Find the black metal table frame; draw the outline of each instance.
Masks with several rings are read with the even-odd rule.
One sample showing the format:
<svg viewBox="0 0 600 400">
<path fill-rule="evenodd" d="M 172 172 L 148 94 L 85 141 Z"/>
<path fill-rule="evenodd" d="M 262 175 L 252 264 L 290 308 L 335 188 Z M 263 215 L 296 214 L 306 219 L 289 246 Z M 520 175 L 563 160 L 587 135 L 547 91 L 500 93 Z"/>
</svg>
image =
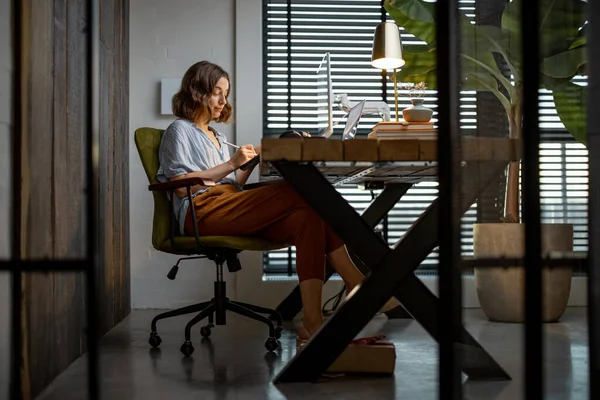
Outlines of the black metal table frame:
<svg viewBox="0 0 600 400">
<path fill-rule="evenodd" d="M 375 228 L 414 184 L 401 182 L 397 183 L 386 184 L 382 191 L 368 206 L 362 213 L 361 217 L 371 228 Z M 285 321 L 291 321 L 300 311 L 302 307 L 299 285 L 297 285 L 284 300 L 283 299 L 276 309 Z M 354 259 L 357 266 L 365 275 L 370 271 L 360 262 L 356 262 L 356 255 L 349 249 L 350 256 Z M 329 263 L 326 264 L 325 282 L 327 282 L 335 272 Z M 395 310 L 394 314 L 396 318 L 400 317 L 405 318 L 412 318 L 405 310 Z"/>
<path fill-rule="evenodd" d="M 345 349 L 350 342 L 389 299 L 393 295 L 438 343 L 442 334 L 437 319 L 440 307 L 439 300 L 414 274 L 415 270 L 438 244 L 438 219 L 440 204 L 436 198 L 433 202 L 392 249 L 373 230 L 371 222 L 360 216 L 311 162 L 276 161 L 270 163 L 278 171 L 331 227 L 353 252 L 371 271 L 354 295 L 346 300 L 311 339 L 280 372 L 274 379 L 275 383 L 298 381 L 316 381 Z M 472 379 L 511 379 L 503 369 L 463 327 L 460 343 L 455 343 L 456 355 L 461 358 L 464 372 Z M 463 214 L 471 206 L 484 188 L 503 171 L 508 163 L 501 161 L 468 163 L 461 171 L 464 184 L 460 204 Z"/>
</svg>

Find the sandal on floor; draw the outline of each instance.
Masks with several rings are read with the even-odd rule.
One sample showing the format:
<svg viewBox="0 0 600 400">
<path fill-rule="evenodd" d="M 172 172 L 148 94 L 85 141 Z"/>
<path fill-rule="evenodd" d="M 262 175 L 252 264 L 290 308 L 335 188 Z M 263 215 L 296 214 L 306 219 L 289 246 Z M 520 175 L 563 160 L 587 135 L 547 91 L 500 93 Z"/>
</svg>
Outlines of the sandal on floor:
<svg viewBox="0 0 600 400">
<path fill-rule="evenodd" d="M 304 346 L 308 341 L 308 339 L 303 339 L 298 336 L 297 335 L 296 342 L 296 347 L 297 349 Z"/>
</svg>

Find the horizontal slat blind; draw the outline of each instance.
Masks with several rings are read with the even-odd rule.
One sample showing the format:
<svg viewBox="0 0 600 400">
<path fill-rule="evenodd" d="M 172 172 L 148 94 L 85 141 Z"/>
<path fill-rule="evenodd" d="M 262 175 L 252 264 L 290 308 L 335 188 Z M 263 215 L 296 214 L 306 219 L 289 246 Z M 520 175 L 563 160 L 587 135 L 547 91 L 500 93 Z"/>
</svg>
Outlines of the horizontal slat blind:
<svg viewBox="0 0 600 400">
<path fill-rule="evenodd" d="M 350 101 L 377 101 L 386 100 L 391 109 L 392 119 L 395 113 L 393 80 L 390 72 L 386 73 L 385 86 L 381 71 L 370 65 L 374 29 L 381 21 L 381 0 L 334 1 L 296 0 L 291 2 L 291 34 L 289 50 L 288 43 L 287 0 L 270 0 L 265 2 L 264 53 L 266 82 L 265 93 L 265 134 L 278 135 L 288 127 L 313 133 L 317 132 L 319 102 L 316 95 L 320 88 L 317 78 L 317 69 L 326 51 L 331 55 L 333 90 L 335 94 L 347 93 Z M 464 111 L 462 120 L 464 129 L 475 130 L 475 92 L 462 92 L 461 107 Z M 377 115 L 366 115 L 361 118 L 358 135 L 366 135 L 380 119 Z M 433 121 L 437 120 L 435 91 L 429 90 L 425 92 L 426 105 L 434 110 Z M 407 89 L 399 89 L 399 111 L 410 106 Z M 404 44 L 425 44 L 401 28 L 400 32 Z M 291 98 L 288 98 L 288 54 L 291 59 L 290 73 Z M 334 106 L 334 121 L 343 117 L 345 112 Z M 342 134 L 343 123 L 334 127 L 334 134 Z M 288 117 L 288 105 L 291 105 L 292 113 Z M 463 3 L 473 4 L 472 0 Z"/>
<path fill-rule="evenodd" d="M 327 51 L 331 55 L 333 90 L 335 94 L 347 93 L 350 101 L 368 100 L 377 101 L 385 100 L 390 106 L 392 119 L 395 113 L 393 80 L 389 71 L 384 81 L 381 71 L 370 66 L 374 28 L 382 21 L 382 9 L 380 0 L 333 1 L 295 0 L 291 2 L 290 41 L 288 49 L 288 17 L 287 0 L 271 0 L 265 2 L 264 48 L 265 52 L 264 65 L 266 78 L 264 131 L 268 135 L 278 135 L 289 126 L 314 133 L 318 130 L 319 101 L 315 95 L 320 89 L 316 73 L 318 65 Z M 437 183 L 425 182 L 414 186 L 389 213 L 387 223 L 389 244 L 393 245 L 428 206 L 437 195 Z M 461 126 L 465 134 L 474 133 L 476 126 L 475 92 L 461 92 Z M 338 189 L 360 214 L 371 201 L 371 192 L 358 190 L 354 185 Z M 288 273 L 288 251 L 265 252 L 265 272 Z M 476 216 L 474 207 L 465 215 L 463 227 L 464 235 L 464 248 L 467 252 L 472 246 L 471 225 Z M 366 135 L 376 123 L 382 120 L 377 116 L 362 116 L 357 135 Z M 437 121 L 436 91 L 429 90 L 425 93 L 426 105 L 434 110 L 433 120 Z M 403 44 L 425 44 L 400 28 Z M 437 251 L 434 251 L 423 264 L 422 269 L 433 268 L 437 265 Z M 400 88 L 399 110 L 409 106 L 408 91 Z M 463 7 L 473 19 L 474 1 L 463 1 Z M 343 116 L 344 112 L 334 106 L 333 117 L 335 121 Z M 343 123 L 334 128 L 334 135 L 342 133 Z M 292 253 L 292 269 L 295 269 L 295 253 Z M 288 77 L 288 55 L 290 59 L 291 73 Z M 288 78 L 291 89 L 291 98 L 288 98 Z M 291 115 L 287 114 L 291 105 Z"/>
<path fill-rule="evenodd" d="M 542 223 L 570 223 L 574 225 L 574 251 L 588 251 L 588 229 L 587 225 L 588 209 L 588 151 L 582 144 L 573 142 L 554 142 L 552 143 L 542 143 L 540 149 L 540 180 L 542 215 Z"/>
<path fill-rule="evenodd" d="M 294 129 L 316 133 L 318 104 L 315 94 L 318 90 L 317 69 L 325 53 L 330 52 L 331 58 L 334 94 L 347 93 L 351 102 L 358 99 L 382 100 L 382 79 L 380 71 L 370 66 L 372 39 L 374 29 L 381 20 L 381 2 L 377 0 L 345 1 L 329 1 L 307 0 L 291 2 L 291 43 L 288 49 L 287 26 L 287 0 L 266 1 L 265 59 L 266 85 L 265 131 L 269 134 L 279 134 L 290 125 Z M 363 117 L 358 132 L 364 133 L 377 122 L 377 118 Z M 288 50 L 291 54 L 291 99 L 288 99 Z M 334 120 L 339 119 L 345 113 L 334 107 Z M 292 114 L 288 119 L 288 102 L 291 102 Z M 342 125 L 333 128 L 336 134 L 341 133 Z"/>
<path fill-rule="evenodd" d="M 543 141 L 540 146 L 540 179 L 542 223 L 569 223 L 574 225 L 574 251 L 588 251 L 588 228 L 587 224 L 589 191 L 588 168 L 588 152 L 585 146 L 575 141 L 565 128 L 557 114 L 551 91 L 541 89 L 539 93 L 540 119 L 540 128 Z M 573 80 L 576 84 L 587 86 L 587 76 L 578 76 Z"/>
<path fill-rule="evenodd" d="M 389 71 L 385 80 L 381 72 L 370 65 L 374 29 L 382 20 L 381 0 L 291 0 L 290 20 L 288 25 L 288 2 L 284 0 L 264 0 L 264 44 L 264 131 L 266 136 L 277 136 L 288 127 L 313 133 L 318 131 L 319 109 L 323 102 L 317 77 L 317 68 L 325 53 L 329 52 L 331 56 L 333 90 L 336 95 L 347 93 L 350 101 L 386 101 L 390 106 L 392 120 L 395 115 L 393 80 Z M 584 147 L 573 142 L 556 115 L 551 93 L 540 90 L 540 123 L 544 140 L 541 164 L 542 202 L 543 220 L 575 223 L 576 237 L 576 250 L 587 250 L 587 168 L 587 154 Z M 414 186 L 390 212 L 387 220 L 388 240 L 392 246 L 406 231 L 437 195 L 437 182 L 425 182 Z M 463 135 L 475 134 L 477 126 L 476 91 L 462 91 L 460 99 L 460 123 Z M 289 271 L 288 251 L 265 252 L 264 271 L 268 273 L 285 273 Z M 352 186 L 337 189 L 360 214 L 371 202 L 371 193 Z M 472 254 L 472 225 L 476 220 L 476 203 L 464 216 L 462 226 L 462 250 L 465 255 Z M 381 120 L 377 115 L 362 116 L 357 135 L 367 135 L 373 126 Z M 433 121 L 437 121 L 436 91 L 428 90 L 425 95 L 425 105 L 434 110 Z M 461 0 L 461 8 L 472 21 L 475 16 L 475 0 Z M 437 248 L 420 267 L 421 271 L 434 270 L 437 266 Z M 425 44 L 400 28 L 403 44 Z M 399 110 L 410 106 L 406 90 L 400 90 Z M 334 106 L 333 117 L 335 122 L 345 113 Z M 342 134 L 343 122 L 334 128 L 334 135 Z M 295 252 L 291 252 L 291 271 L 295 271 Z M 576 81 L 585 85 L 585 76 Z"/>
</svg>

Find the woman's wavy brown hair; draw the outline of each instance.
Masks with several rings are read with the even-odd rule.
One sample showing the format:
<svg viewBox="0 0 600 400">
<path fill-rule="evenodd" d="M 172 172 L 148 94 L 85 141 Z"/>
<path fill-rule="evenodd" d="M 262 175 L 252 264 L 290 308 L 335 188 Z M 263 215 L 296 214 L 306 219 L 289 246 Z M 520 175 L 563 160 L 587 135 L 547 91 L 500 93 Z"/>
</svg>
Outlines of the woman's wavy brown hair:
<svg viewBox="0 0 600 400">
<path fill-rule="evenodd" d="M 225 77 L 231 85 L 227 72 L 217 65 L 206 61 L 201 61 L 193 65 L 188 69 L 183 77 L 180 90 L 172 97 L 172 110 L 175 116 L 194 122 L 201 118 L 202 115 L 211 115 L 208 105 L 208 99 L 211 95 L 219 79 Z M 232 114 L 232 108 L 228 101 L 224 106 L 219 118 L 213 120 L 217 122 L 228 122 Z M 228 97 L 231 90 L 231 86 L 227 94 L 226 99 Z"/>
</svg>

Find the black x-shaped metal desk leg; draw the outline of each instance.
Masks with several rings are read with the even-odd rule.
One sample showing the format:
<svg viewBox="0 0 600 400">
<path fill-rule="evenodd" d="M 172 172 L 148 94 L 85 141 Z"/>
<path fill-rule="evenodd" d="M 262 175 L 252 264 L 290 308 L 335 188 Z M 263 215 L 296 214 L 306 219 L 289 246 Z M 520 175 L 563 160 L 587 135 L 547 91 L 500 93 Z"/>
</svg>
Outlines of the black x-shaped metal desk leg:
<svg viewBox="0 0 600 400">
<path fill-rule="evenodd" d="M 410 314 L 438 341 L 443 332 L 438 324 L 437 317 L 440 308 L 439 301 L 413 273 L 430 252 L 436 247 L 438 240 L 437 224 L 440 204 L 436 199 L 392 250 L 330 184 L 314 165 L 307 163 L 298 163 L 282 161 L 273 163 L 280 173 L 337 233 L 340 237 L 371 270 L 357 291 L 337 310 L 311 339 L 281 371 L 275 378 L 275 383 L 294 381 L 316 381 L 344 350 L 351 341 L 393 294 Z M 472 379 L 511 379 L 508 375 L 464 328 L 461 341 L 455 344 L 465 373 Z M 462 171 L 463 193 L 460 204 L 464 213 L 475 201 L 481 190 L 507 166 L 504 162 L 469 163 Z"/>
<path fill-rule="evenodd" d="M 372 229 L 381 221 L 408 190 L 413 185 L 410 183 L 393 183 L 386 186 L 382 192 L 375 198 L 363 212 L 361 216 Z M 294 289 L 279 305 L 276 309 L 280 314 L 284 320 L 291 321 L 299 313 L 302 308 L 300 292 L 298 284 Z M 329 263 L 327 263 L 325 278 L 326 282 L 335 272 Z M 403 310 L 401 313 L 394 313 L 398 316 L 399 315 L 405 318 L 413 318 Z M 369 271 L 362 271 L 366 274 Z"/>
</svg>

